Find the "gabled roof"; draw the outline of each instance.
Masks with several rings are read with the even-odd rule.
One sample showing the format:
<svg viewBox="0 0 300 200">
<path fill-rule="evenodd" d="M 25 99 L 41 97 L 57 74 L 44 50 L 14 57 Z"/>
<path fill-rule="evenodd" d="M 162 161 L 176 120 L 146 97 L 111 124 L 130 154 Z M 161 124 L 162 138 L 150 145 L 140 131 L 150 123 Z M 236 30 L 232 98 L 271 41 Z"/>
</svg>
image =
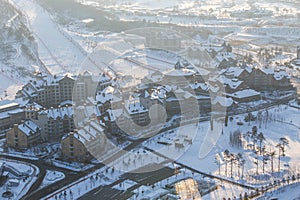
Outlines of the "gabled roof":
<svg viewBox="0 0 300 200">
<path fill-rule="evenodd" d="M 37 134 L 40 129 L 38 125 L 37 125 L 33 122 L 30 120 L 28 120 L 23 123 L 19 125 L 18 124 L 18 129 L 28 136 L 32 135 Z"/>
<path fill-rule="evenodd" d="M 101 125 L 96 122 L 92 121 L 93 122 L 90 122 L 86 125 L 77 131 L 78 132 L 73 133 L 74 138 L 76 139 L 83 144 L 87 144 L 87 143 L 95 141 L 97 138 L 103 134 L 104 130 L 101 126 Z M 69 133 L 68 135 L 70 135 Z"/>
<path fill-rule="evenodd" d="M 233 105 L 233 100 L 232 98 L 228 98 L 220 96 L 217 96 L 217 97 L 213 99 L 211 103 L 214 104 L 218 104 L 224 107 L 229 107 Z"/>
<path fill-rule="evenodd" d="M 43 110 L 39 112 L 39 115 L 47 115 L 47 118 L 51 118 L 55 120 L 58 118 L 62 118 L 66 117 L 70 118 L 73 117 L 74 112 L 73 107 L 61 107 L 59 108 L 52 108 L 45 110 Z"/>
<path fill-rule="evenodd" d="M 228 94 L 228 96 L 240 99 L 250 97 L 256 96 L 260 95 L 260 93 L 252 89 L 246 89 L 242 90 L 235 92 L 232 94 Z"/>
</svg>

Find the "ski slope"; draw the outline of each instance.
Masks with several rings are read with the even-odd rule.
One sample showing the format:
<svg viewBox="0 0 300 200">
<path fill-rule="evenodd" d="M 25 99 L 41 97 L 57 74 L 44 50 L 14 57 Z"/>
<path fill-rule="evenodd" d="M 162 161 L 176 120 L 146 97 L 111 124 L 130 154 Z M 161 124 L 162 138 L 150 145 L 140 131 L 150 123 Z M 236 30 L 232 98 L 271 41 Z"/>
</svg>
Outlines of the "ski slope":
<svg viewBox="0 0 300 200">
<path fill-rule="evenodd" d="M 24 14 L 27 19 L 28 26 L 33 33 L 38 45 L 38 50 L 39 56 L 42 61 L 47 67 L 50 72 L 54 74 L 65 73 L 67 72 L 76 73 L 81 64 L 86 57 L 86 52 L 66 33 L 63 30 L 60 26 L 53 21 L 52 15 L 35 2 L 31 0 L 10 0 L 10 3 Z"/>
</svg>

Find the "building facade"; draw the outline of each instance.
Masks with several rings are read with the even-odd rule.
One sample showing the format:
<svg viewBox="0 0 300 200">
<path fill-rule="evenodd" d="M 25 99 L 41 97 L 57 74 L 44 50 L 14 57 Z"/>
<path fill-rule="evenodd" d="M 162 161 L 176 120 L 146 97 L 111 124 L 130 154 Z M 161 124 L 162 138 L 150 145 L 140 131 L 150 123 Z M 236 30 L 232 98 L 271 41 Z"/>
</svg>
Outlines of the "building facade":
<svg viewBox="0 0 300 200">
<path fill-rule="evenodd" d="M 65 134 L 70 132 L 74 130 L 75 126 L 73 117 L 74 113 L 73 107 L 68 106 L 66 107 L 52 108 L 39 111 L 37 114 L 37 118 L 35 119 L 31 119 L 37 124 L 38 124 L 41 129 L 41 135 L 43 140 L 46 141 L 59 141 L 61 137 Z"/>
<path fill-rule="evenodd" d="M 45 76 L 40 73 L 35 75 L 35 79 L 29 81 L 22 89 L 17 92 L 16 97 L 29 99 L 47 108 L 56 107 L 60 105 L 70 101 L 79 102 L 84 100 L 90 96 L 94 96 L 98 90 L 111 84 L 111 80 L 108 76 L 104 74 L 100 74 L 99 77 L 93 77 L 87 72 L 81 75 L 75 76 L 68 74 L 61 76 L 56 75 L 52 76 Z"/>
<path fill-rule="evenodd" d="M 15 124 L 19 124 L 21 121 L 21 120 L 25 119 L 25 113 L 22 105 L 19 104 L 19 103 L 7 100 L 0 102 L 0 133 L 4 133 Z"/>
<path fill-rule="evenodd" d="M 20 148 L 28 148 L 33 146 L 37 144 L 41 141 L 41 131 L 40 127 L 30 120 L 27 120 L 18 125 L 19 124 L 15 124 L 12 129 L 10 129 L 6 134 L 7 147 Z"/>
<path fill-rule="evenodd" d="M 68 160 L 83 162 L 87 162 L 93 158 L 101 155 L 105 147 L 106 142 L 104 135 L 104 129 L 96 122 L 94 121 L 89 123 L 79 129 L 69 133 L 64 136 L 61 141 L 61 148 L 63 159 Z"/>
</svg>

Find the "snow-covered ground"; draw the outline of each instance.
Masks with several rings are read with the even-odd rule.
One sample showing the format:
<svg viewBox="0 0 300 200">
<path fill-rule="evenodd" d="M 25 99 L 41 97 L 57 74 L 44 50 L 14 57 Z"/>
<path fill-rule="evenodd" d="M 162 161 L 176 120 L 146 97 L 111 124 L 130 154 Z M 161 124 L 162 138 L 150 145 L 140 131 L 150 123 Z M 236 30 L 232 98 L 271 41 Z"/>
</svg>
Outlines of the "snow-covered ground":
<svg viewBox="0 0 300 200">
<path fill-rule="evenodd" d="M 78 172 L 86 170 L 94 166 L 95 165 L 90 164 L 86 164 L 74 162 L 65 162 L 58 160 L 50 160 L 49 163 L 57 167 L 58 167 L 74 171 Z"/>
<path fill-rule="evenodd" d="M 37 160 L 41 157 L 45 156 L 49 154 L 57 149 L 59 144 L 48 144 L 50 143 L 44 144 L 40 144 L 22 151 L 14 149 L 15 148 L 5 148 L 6 144 L 5 143 L 6 139 L 2 139 L 1 141 L 0 139 L 0 154 L 18 158 L 24 158 L 32 160 Z"/>
<path fill-rule="evenodd" d="M 17 180 L 19 184 L 18 186 L 8 186 L 9 183 L 7 181 L 4 186 L 0 187 L 0 194 L 2 195 L 3 192 L 7 191 L 8 188 L 13 194 L 13 199 L 19 199 L 24 195 L 25 195 L 30 188 L 32 184 L 36 181 L 39 170 L 36 166 L 26 163 L 12 160 L 4 159 L 0 159 L 0 163 L 4 163 L 8 165 L 13 167 L 13 170 L 17 170 L 19 174 L 20 173 L 28 174 L 28 178 L 26 179 L 20 179 L 12 174 L 7 174 L 10 176 L 9 177 L 8 181 L 11 179 Z"/>
<path fill-rule="evenodd" d="M 113 167 L 118 170 L 122 171 L 127 172 L 133 171 L 142 167 L 145 166 L 152 164 L 158 164 L 166 160 L 166 159 L 163 158 L 154 154 L 149 151 L 141 149 L 136 149 L 138 150 L 135 150 L 128 152 L 123 156 L 116 160 L 112 163 L 109 164 L 109 166 Z"/>
<path fill-rule="evenodd" d="M 280 200 L 282 199 L 295 200 L 299 199 L 300 197 L 300 193 L 299 186 L 300 188 L 300 183 L 295 183 L 293 184 L 281 187 L 280 188 L 267 193 L 258 199 L 259 200 L 271 199 L 271 198 L 275 199 L 276 198 Z"/>
<path fill-rule="evenodd" d="M 86 53 L 76 42 L 72 40 L 68 34 L 63 31 L 61 27 L 60 27 L 53 21 L 52 17 L 48 12 L 35 2 L 31 0 L 10 0 L 11 4 L 24 13 L 28 20 L 28 25 L 33 33 L 37 41 L 38 45 L 38 49 L 39 57 L 47 67 L 51 73 L 55 74 L 69 72 L 75 73 L 79 70 L 80 65 L 86 57 Z"/>
<path fill-rule="evenodd" d="M 275 145 L 279 142 L 283 132 L 285 137 L 289 140 L 289 145 L 287 145 L 286 156 L 281 158 L 281 175 L 289 175 L 297 173 L 300 167 L 299 163 L 300 157 L 298 150 L 300 147 L 300 134 L 299 113 L 300 110 L 283 105 L 274 107 L 268 110 L 268 117 L 266 116 L 267 112 L 263 110 L 262 115 L 268 120 L 249 122 L 244 122 L 244 125 L 238 125 L 237 122 L 242 122 L 246 114 L 235 116 L 229 122 L 229 127 L 222 127 L 222 122 L 214 121 L 214 129 L 218 132 L 223 130 L 223 134 L 220 134 L 219 141 L 212 137 L 209 122 L 201 122 L 197 124 L 186 125 L 172 131 L 168 131 L 152 138 L 143 143 L 144 146 L 157 152 L 178 162 L 191 167 L 197 170 L 218 176 L 225 177 L 225 164 L 223 163 L 220 170 L 221 174 L 219 174 L 218 166 L 215 162 L 215 156 L 226 149 L 234 153 L 241 153 L 246 161 L 244 176 L 244 181 L 238 176 L 236 166 L 234 169 L 233 178 L 226 177 L 234 181 L 246 184 L 260 187 L 261 184 L 265 184 L 282 177 L 276 173 L 277 167 L 271 179 L 260 181 L 254 178 L 256 165 L 254 164 L 255 156 L 250 150 L 245 150 L 233 147 L 229 144 L 229 134 L 235 130 L 240 130 L 243 134 L 251 130 L 253 126 L 258 126 L 258 132 L 263 132 L 266 138 L 266 147 L 276 149 Z M 66 191 L 67 199 L 76 198 L 81 196 L 99 186 L 115 182 L 125 172 L 134 170 L 153 162 L 162 163 L 165 159 L 155 153 L 140 148 L 128 153 L 109 164 L 107 169 L 103 168 L 92 173 L 72 184 L 58 191 L 54 194 L 47 196 L 53 199 Z M 219 187 L 210 194 L 203 196 L 204 199 L 219 199 L 225 197 L 237 197 L 241 194 L 247 193 L 252 191 L 227 183 L 218 181 Z M 189 175 L 182 174 L 156 184 L 162 187 L 173 180 L 177 180 L 181 176 L 186 177 Z M 115 188 L 123 190 L 134 185 L 134 182 L 125 182 Z M 269 162 L 265 167 L 265 174 L 272 176 Z M 206 148 L 207 154 L 199 154 L 201 148 Z M 183 147 L 179 146 L 175 147 L 175 143 L 182 143 Z M 278 165 L 277 159 L 274 159 L 274 166 Z M 262 167 L 260 163 L 259 169 L 259 173 L 262 173 Z M 150 193 L 154 189 L 148 188 Z M 206 143 L 209 145 L 202 145 Z"/>
<path fill-rule="evenodd" d="M 123 173 L 117 170 L 112 171 L 112 168 L 102 168 L 100 169 L 95 171 L 86 176 L 71 184 L 66 186 L 52 194 L 49 195 L 42 199 L 53 200 L 62 197 L 65 192 L 66 194 L 66 200 L 76 199 L 82 196 L 88 192 L 100 186 L 107 185 L 116 181 Z"/>
<path fill-rule="evenodd" d="M 42 188 L 47 186 L 48 185 L 49 185 L 65 178 L 65 177 L 64 173 L 57 171 L 48 170 L 47 169 L 46 174 L 42 183 L 40 187 Z"/>
<path fill-rule="evenodd" d="M 241 187 L 235 186 L 231 184 L 224 182 L 219 181 L 215 181 L 186 169 L 184 168 L 179 171 L 179 173 L 168 178 L 158 182 L 153 185 L 155 186 L 147 186 L 143 185 L 133 191 L 134 195 L 133 194 L 132 199 L 142 199 L 156 196 L 156 194 L 158 198 L 161 195 L 169 194 L 173 193 L 165 186 L 170 185 L 174 185 L 184 180 L 191 179 L 195 180 L 198 184 L 199 189 L 201 193 L 205 193 L 210 190 L 214 190 L 208 194 L 202 196 L 201 199 L 209 200 L 210 199 L 221 199 L 231 197 L 239 197 L 240 194 L 244 194 L 245 192 L 249 192 L 249 190 Z M 195 198 L 198 199 L 200 198 Z"/>
<path fill-rule="evenodd" d="M 269 120 L 267 121 L 263 121 L 260 126 L 258 121 L 248 123 L 244 122 L 244 125 L 240 126 L 236 123 L 243 121 L 245 115 L 234 116 L 233 121 L 229 122 L 228 127 L 224 127 L 220 122 L 216 121 L 214 123 L 214 128 L 216 132 L 223 132 L 215 144 L 212 142 L 216 139 L 211 133 L 209 122 L 202 122 L 197 126 L 194 124 L 180 127 L 181 131 L 165 132 L 145 142 L 143 145 L 158 152 L 169 158 L 198 170 L 208 173 L 219 175 L 218 170 L 218 166 L 215 162 L 215 156 L 227 149 L 231 152 L 237 153 L 241 153 L 246 160 L 245 171 L 245 176 L 249 178 L 250 183 L 254 184 L 257 182 L 250 178 L 255 172 L 255 166 L 253 162 L 255 161 L 255 155 L 249 150 L 245 150 L 232 147 L 229 142 L 229 137 L 230 133 L 239 130 L 243 133 L 251 130 L 253 126 L 258 126 L 258 132 L 264 132 L 266 149 L 272 148 L 276 152 L 276 145 L 281 137 L 286 137 L 289 141 L 286 152 L 287 155 L 283 158 L 281 158 L 281 165 L 282 169 L 294 171 L 294 173 L 300 169 L 300 157 L 298 149 L 300 148 L 300 135 L 299 110 L 297 109 L 285 106 L 281 106 L 270 109 L 268 112 Z M 200 154 L 200 150 L 205 147 L 209 149 L 208 154 L 204 156 Z M 223 163 L 221 167 L 221 175 L 224 176 L 225 164 Z M 181 148 L 175 147 L 176 142 L 180 142 L 184 146 Z M 265 166 L 267 173 L 270 173 L 270 163 Z M 240 180 L 237 177 L 237 169 L 233 179 Z M 278 165 L 277 159 L 274 159 L 274 166 Z M 263 173 L 261 164 L 259 168 L 259 173 Z M 158 141 L 166 143 L 170 145 L 159 144 L 157 143 Z M 264 110 L 263 114 L 266 118 L 266 113 Z M 190 140 L 192 140 L 192 144 L 188 144 Z"/>
<path fill-rule="evenodd" d="M 107 185 L 114 182 L 118 180 L 121 175 L 127 172 L 133 171 L 141 167 L 148 165 L 152 163 L 160 163 L 166 160 L 165 159 L 150 152 L 142 149 L 138 149 L 135 151 L 127 152 L 122 156 L 118 159 L 112 162 L 107 164 L 107 166 L 93 172 L 73 183 L 44 198 L 47 199 L 55 199 L 55 196 L 60 197 L 58 196 L 66 191 L 67 196 L 66 199 L 75 199 L 82 196 L 88 192 L 100 186 Z M 124 181 L 122 185 L 116 186 L 117 189 L 123 190 L 127 187 L 132 187 L 135 183 L 130 181 Z M 68 191 L 72 191 L 71 193 Z"/>
</svg>

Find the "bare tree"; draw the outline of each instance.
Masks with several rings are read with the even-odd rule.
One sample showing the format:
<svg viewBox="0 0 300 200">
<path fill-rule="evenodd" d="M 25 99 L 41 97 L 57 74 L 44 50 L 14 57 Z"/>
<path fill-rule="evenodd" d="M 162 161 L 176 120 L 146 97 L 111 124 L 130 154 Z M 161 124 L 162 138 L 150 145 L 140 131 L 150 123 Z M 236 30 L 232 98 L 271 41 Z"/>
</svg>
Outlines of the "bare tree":
<svg viewBox="0 0 300 200">
<path fill-rule="evenodd" d="M 254 163 L 256 166 L 256 175 L 258 175 L 258 164 L 259 166 L 258 159 L 258 151 L 255 150 L 254 152 L 256 155 L 255 159 L 256 157 L 256 161 Z"/>
<path fill-rule="evenodd" d="M 236 159 L 235 156 L 236 158 L 235 154 L 231 153 L 230 154 L 230 159 L 229 157 L 231 170 L 230 172 L 232 172 L 230 174 L 232 179 L 233 177 L 233 166 Z"/>
<path fill-rule="evenodd" d="M 281 137 L 283 138 L 280 138 L 280 142 L 282 146 L 282 156 L 285 156 L 285 149 L 286 145 L 290 144 L 289 143 L 288 139 L 284 138 L 286 137 Z"/>
<path fill-rule="evenodd" d="M 257 137 L 258 141 L 259 141 L 260 155 L 262 154 L 262 144 L 265 139 L 265 138 L 262 132 L 260 132 Z"/>
<path fill-rule="evenodd" d="M 276 146 L 278 149 L 278 172 L 280 172 L 280 160 L 281 162 L 280 158 L 281 154 L 282 144 L 278 143 Z"/>
<path fill-rule="evenodd" d="M 271 164 L 271 170 L 273 174 L 274 171 L 274 158 L 276 154 L 276 153 L 277 152 L 274 151 L 270 152 L 269 156 L 270 154 Z"/>
<path fill-rule="evenodd" d="M 225 150 L 223 156 L 224 154 L 225 168 L 225 176 L 227 176 L 227 171 L 228 161 L 230 157 L 230 153 L 228 149 Z"/>
<path fill-rule="evenodd" d="M 265 154 L 265 153 L 264 151 L 263 158 L 263 175 L 265 172 L 265 165 L 266 165 L 268 160 L 270 159 L 270 155 L 269 154 Z"/>
<path fill-rule="evenodd" d="M 221 159 L 218 153 L 215 157 L 215 163 L 218 165 L 219 175 L 221 175 L 220 171 L 221 167 Z"/>
<path fill-rule="evenodd" d="M 252 127 L 251 138 L 253 142 L 254 148 L 253 146 L 254 150 L 253 148 L 254 152 L 256 149 L 257 135 L 257 127 L 255 126 Z"/>
</svg>

